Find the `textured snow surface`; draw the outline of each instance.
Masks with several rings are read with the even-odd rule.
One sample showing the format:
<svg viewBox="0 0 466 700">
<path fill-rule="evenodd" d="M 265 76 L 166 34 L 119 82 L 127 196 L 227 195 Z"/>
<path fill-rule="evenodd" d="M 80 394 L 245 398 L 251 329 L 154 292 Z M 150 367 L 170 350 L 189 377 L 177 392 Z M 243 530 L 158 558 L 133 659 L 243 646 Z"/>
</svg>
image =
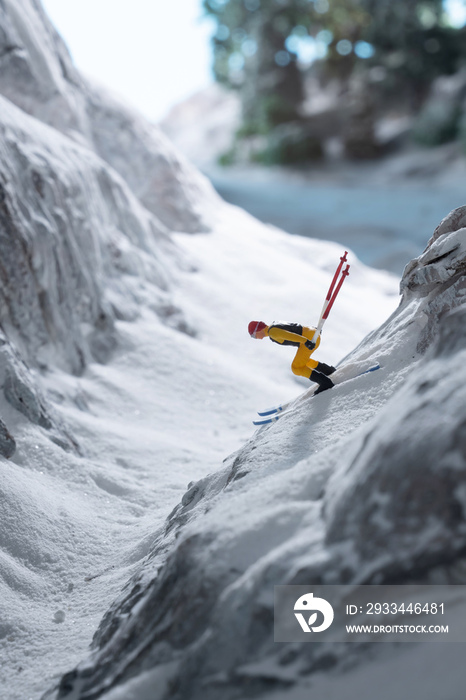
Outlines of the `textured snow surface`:
<svg viewBox="0 0 466 700">
<path fill-rule="evenodd" d="M 108 364 L 91 363 L 79 377 L 50 366 L 45 373 L 34 372 L 34 379 L 42 388 L 50 412 L 59 417 L 81 452 L 65 451 L 50 439 L 52 432 L 33 424 L 2 400 L 2 415 L 17 442 L 17 452 L 10 461 L 2 460 L 2 571 L 5 577 L 0 598 L 2 629 L 0 645 L 2 683 L 8 690 L 8 698 L 38 697 L 58 676 L 82 659 L 103 614 L 147 556 L 156 567 L 170 541 L 161 540 L 165 519 L 185 494 L 187 484 L 217 470 L 229 453 L 240 448 L 253 432 L 251 421 L 258 403 L 270 404 L 303 391 L 289 370 L 292 354 L 285 349 L 251 341 L 246 330 L 250 314 L 246 289 L 253 293 L 258 309 L 293 319 L 295 311 L 291 281 L 306 272 L 297 289 L 308 295 L 300 310 L 301 316 L 318 314 L 322 295 L 341 250 L 334 245 L 306 243 L 278 232 L 269 232 L 243 213 L 225 207 L 214 232 L 201 237 L 178 234 L 175 241 L 185 268 L 174 273 L 173 294 L 175 306 L 183 308 L 185 323 L 198 332 L 196 336 L 181 332 L 141 302 L 136 320 L 115 320 L 116 346 Z M 320 356 L 335 361 L 397 304 L 396 281 L 367 269 L 353 260 L 354 278 L 347 281 L 347 297 L 342 296 Z M 308 248 L 309 259 L 316 255 L 322 268 L 302 259 Z M 361 315 L 351 316 L 354 301 L 361 307 Z M 371 293 L 370 316 L 362 310 Z M 134 304 L 130 297 L 122 309 L 130 311 Z M 154 542 L 162 547 L 152 557 Z"/>
<path fill-rule="evenodd" d="M 223 468 L 192 484 L 166 522 L 166 528 L 131 583 L 114 604 L 99 628 L 91 657 L 63 678 L 56 698 L 160 699 L 171 698 L 235 698 L 247 696 L 300 700 L 314 689 L 318 696 L 360 698 L 363 681 L 382 687 L 381 698 L 394 698 L 409 688 L 409 698 L 439 698 L 439 685 L 431 682 L 430 671 L 419 677 L 419 668 L 442 667 L 449 680 L 441 688 L 453 700 L 465 682 L 456 651 L 449 652 L 450 645 L 416 646 L 404 651 L 387 644 L 368 653 L 364 646 L 307 644 L 278 645 L 273 642 L 273 585 L 317 583 L 464 582 L 466 446 L 464 440 L 466 393 L 464 380 L 466 309 L 464 304 L 466 253 L 465 229 L 458 229 L 458 210 L 442 223 L 445 232 L 433 238 L 427 251 L 407 267 L 401 287 L 406 290 L 400 306 L 382 326 L 368 335 L 336 371 L 348 374 L 377 359 L 382 369 L 346 382 L 312 399 L 309 389 L 296 400 L 294 412 L 272 425 L 259 430 L 225 461 Z"/>
<path fill-rule="evenodd" d="M 90 85 L 74 69 L 66 49 L 35 0 L 3 0 L 0 4 L 0 381 L 0 687 L 2 700 L 37 699 L 83 658 L 102 617 L 123 590 L 133 591 L 133 581 L 147 557 L 155 567 L 162 563 L 174 537 L 163 539 L 166 518 L 185 496 L 187 482 L 197 482 L 218 470 L 225 458 L 250 438 L 256 402 L 272 403 L 303 391 L 289 370 L 292 355 L 284 349 L 252 342 L 245 330 L 252 314 L 316 323 L 323 295 L 342 252 L 339 246 L 295 239 L 261 225 L 240 211 L 222 203 L 201 175 L 182 159 L 160 133 L 117 99 Z M 392 276 L 365 268 L 352 258 L 352 274 L 326 332 L 320 358 L 334 363 L 383 320 L 397 304 L 397 282 Z"/>
<path fill-rule="evenodd" d="M 351 273 L 327 323 L 316 358 L 337 365 L 340 380 L 379 360 L 382 370 L 345 382 L 313 399 L 309 383 L 290 374 L 293 349 L 251 340 L 245 330 L 250 319 L 316 323 L 324 295 L 342 251 L 338 245 L 290 237 L 219 201 L 203 178 L 175 152 L 167 140 L 125 105 L 80 77 L 37 0 L 0 0 L 0 20 L 0 400 L 0 695 L 7 700 L 50 698 L 128 700 L 243 698 L 247 696 L 300 700 L 313 688 L 319 697 L 364 697 L 366 677 L 390 698 L 388 679 L 404 675 L 410 698 L 458 698 L 460 672 L 456 649 L 447 656 L 417 646 L 406 656 L 387 645 L 369 667 L 360 650 L 275 645 L 271 639 L 273 585 L 319 581 L 464 580 L 465 503 L 464 286 L 465 252 L 464 207 L 442 221 L 425 253 L 407 267 L 402 284 L 403 300 L 398 309 L 398 283 L 391 275 L 366 268 L 350 253 Z M 253 432 L 255 410 L 297 396 L 294 412 L 270 427 Z M 442 661 L 450 685 L 431 682 L 430 674 Z M 425 683 L 416 686 L 413 673 L 426 668 Z"/>
</svg>

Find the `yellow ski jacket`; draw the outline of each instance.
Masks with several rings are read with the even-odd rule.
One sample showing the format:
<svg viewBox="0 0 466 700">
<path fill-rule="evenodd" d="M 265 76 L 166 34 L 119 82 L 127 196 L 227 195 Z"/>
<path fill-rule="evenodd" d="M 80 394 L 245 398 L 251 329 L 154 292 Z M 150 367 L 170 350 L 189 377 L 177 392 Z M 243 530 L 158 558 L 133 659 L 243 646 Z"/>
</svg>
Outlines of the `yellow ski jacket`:
<svg viewBox="0 0 466 700">
<path fill-rule="evenodd" d="M 266 328 L 266 333 L 272 341 L 282 345 L 288 345 L 298 347 L 302 345 L 308 340 L 313 340 L 316 329 L 303 326 L 295 323 L 290 324 L 274 323 Z M 316 343 L 316 349 L 320 344 L 320 335 Z"/>
</svg>

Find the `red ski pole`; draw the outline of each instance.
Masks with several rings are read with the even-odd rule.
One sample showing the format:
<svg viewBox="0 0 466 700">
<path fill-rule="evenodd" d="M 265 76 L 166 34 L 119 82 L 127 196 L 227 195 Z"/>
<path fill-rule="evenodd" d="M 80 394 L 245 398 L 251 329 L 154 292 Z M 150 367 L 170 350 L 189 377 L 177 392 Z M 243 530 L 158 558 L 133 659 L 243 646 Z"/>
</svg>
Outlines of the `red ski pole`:
<svg viewBox="0 0 466 700">
<path fill-rule="evenodd" d="M 345 278 L 349 273 L 350 265 L 348 264 L 343 272 L 336 288 L 335 285 L 342 268 L 344 262 L 346 262 L 347 251 L 345 251 L 345 255 L 340 258 L 340 262 L 326 296 L 320 317 L 319 322 L 313 337 L 314 338 L 313 342 L 317 342 L 323 327 L 324 323 L 328 317 L 329 313 L 340 290 Z"/>
<path fill-rule="evenodd" d="M 331 298 L 334 287 L 343 265 L 343 263 L 347 261 L 347 252 L 346 250 L 344 254 L 345 255 L 340 258 L 340 263 L 338 266 L 331 284 L 328 291 L 326 298 L 326 302 L 329 302 Z"/>
<path fill-rule="evenodd" d="M 350 265 L 348 264 L 343 272 L 340 280 L 328 304 L 322 317 L 322 319 L 324 322 L 327 318 L 333 305 L 338 294 L 345 279 L 349 274 Z"/>
<path fill-rule="evenodd" d="M 321 326 L 324 314 L 331 299 L 333 290 L 341 270 L 344 263 L 347 259 L 347 250 L 344 254 L 340 259 L 340 263 L 338 266 L 326 296 L 321 313 L 318 324 L 318 329 L 323 327 Z"/>
</svg>

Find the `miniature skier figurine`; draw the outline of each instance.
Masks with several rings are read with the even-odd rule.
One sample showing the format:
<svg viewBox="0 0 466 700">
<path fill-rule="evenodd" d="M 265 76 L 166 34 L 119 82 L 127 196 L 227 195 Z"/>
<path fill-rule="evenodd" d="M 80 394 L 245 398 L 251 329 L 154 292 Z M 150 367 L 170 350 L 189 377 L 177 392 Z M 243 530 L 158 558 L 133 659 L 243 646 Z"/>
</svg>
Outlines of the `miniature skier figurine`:
<svg viewBox="0 0 466 700">
<path fill-rule="evenodd" d="M 291 366 L 292 372 L 296 375 L 308 378 L 319 385 L 315 395 L 334 386 L 329 376 L 335 371 L 335 367 L 311 359 L 311 355 L 320 343 L 320 334 L 315 344 L 313 340 L 316 329 L 307 327 L 295 323 L 289 324 L 277 323 L 267 326 L 263 321 L 251 321 L 248 326 L 248 330 L 251 337 L 258 339 L 269 337 L 272 341 L 282 345 L 297 346 L 297 351 Z"/>
</svg>

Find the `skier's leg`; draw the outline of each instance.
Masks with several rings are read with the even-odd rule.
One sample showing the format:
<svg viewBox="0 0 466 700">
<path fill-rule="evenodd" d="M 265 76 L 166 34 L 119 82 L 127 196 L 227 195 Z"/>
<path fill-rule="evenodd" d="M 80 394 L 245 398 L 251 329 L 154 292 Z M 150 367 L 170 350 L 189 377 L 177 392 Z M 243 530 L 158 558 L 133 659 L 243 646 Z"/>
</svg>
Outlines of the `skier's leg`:
<svg viewBox="0 0 466 700">
<path fill-rule="evenodd" d="M 317 383 L 319 385 L 318 388 L 314 393 L 315 395 L 333 387 L 334 385 L 332 381 L 329 377 L 322 373 L 316 370 L 312 370 L 310 376 L 310 380 Z"/>
<path fill-rule="evenodd" d="M 325 363 L 319 362 L 310 358 L 315 350 L 319 347 L 321 339 L 319 334 L 315 348 L 311 351 L 309 351 L 309 359 L 305 365 L 312 370 L 314 369 L 328 376 L 335 371 L 335 367 L 329 365 Z M 303 335 L 310 340 L 314 339 L 315 332 L 315 328 L 311 328 L 303 327 Z"/>
<path fill-rule="evenodd" d="M 303 344 L 299 346 L 291 366 L 292 372 L 296 375 L 305 377 L 309 379 L 312 369 L 309 365 L 311 351 Z"/>
<path fill-rule="evenodd" d="M 306 364 L 306 365 L 311 371 L 315 369 L 317 369 L 317 371 L 319 371 L 318 368 L 319 363 L 318 361 L 311 358 L 310 358 Z"/>
<path fill-rule="evenodd" d="M 317 367 L 316 370 L 328 376 L 330 376 L 334 371 L 335 373 L 336 369 L 334 366 L 329 366 L 328 364 L 320 362 Z"/>
<path fill-rule="evenodd" d="M 310 358 L 306 366 L 312 369 L 311 370 L 315 369 L 316 371 L 321 373 L 327 376 L 329 376 L 336 371 L 336 368 L 325 363 L 321 362 L 311 359 Z"/>
<path fill-rule="evenodd" d="M 291 367 L 292 370 L 295 375 L 302 376 L 325 386 L 324 388 L 331 388 L 333 383 L 329 384 L 330 380 L 326 381 L 324 379 L 334 372 L 335 368 L 324 363 L 313 360 L 310 356 L 312 352 L 302 344 L 297 351 Z M 321 375 L 325 378 L 320 382 L 316 379 L 312 379 L 312 375 L 313 373 L 317 375 Z"/>
</svg>

